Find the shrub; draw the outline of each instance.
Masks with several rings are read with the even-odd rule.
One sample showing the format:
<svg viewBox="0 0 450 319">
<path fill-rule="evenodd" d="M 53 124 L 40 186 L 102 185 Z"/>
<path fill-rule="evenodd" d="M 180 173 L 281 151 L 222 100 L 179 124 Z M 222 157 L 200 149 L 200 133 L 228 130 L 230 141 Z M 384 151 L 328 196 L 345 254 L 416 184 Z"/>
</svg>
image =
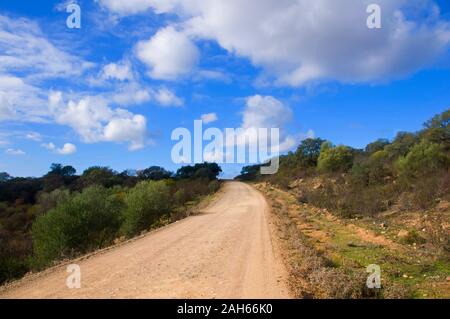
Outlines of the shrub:
<svg viewBox="0 0 450 319">
<path fill-rule="evenodd" d="M 359 185 L 361 187 L 366 187 L 371 185 L 375 185 L 384 184 L 386 180 L 392 176 L 392 165 L 387 151 L 383 150 L 375 152 L 369 157 L 354 163 L 351 171 L 351 175 L 350 182 L 355 185 Z"/>
<path fill-rule="evenodd" d="M 426 240 L 417 230 L 413 229 L 409 231 L 406 236 L 401 239 L 401 243 L 411 245 L 416 244 L 422 244 L 426 242 Z"/>
<path fill-rule="evenodd" d="M 450 175 L 447 170 L 442 170 L 428 176 L 424 176 L 416 181 L 414 187 L 411 192 L 410 197 L 410 204 L 412 208 L 427 209 L 435 205 L 438 198 L 443 197 L 449 194 L 449 189 Z"/>
<path fill-rule="evenodd" d="M 410 181 L 424 176 L 431 175 L 442 169 L 448 169 L 449 161 L 448 154 L 447 156 L 439 144 L 431 143 L 423 140 L 421 143 L 414 146 L 406 156 L 399 159 L 396 164 L 400 178 L 406 181 Z"/>
<path fill-rule="evenodd" d="M 83 192 L 74 196 L 38 218 L 33 225 L 32 231 L 34 258 L 33 260 L 34 266 L 39 267 L 46 266 L 52 261 L 71 254 L 75 252 L 85 252 L 93 249 L 102 247 L 112 242 L 117 233 L 122 221 L 122 217 L 121 212 L 123 208 L 123 203 L 108 190 L 100 186 L 94 186 L 84 189 Z"/>
<path fill-rule="evenodd" d="M 220 186 L 220 182 L 216 180 L 211 181 L 208 185 L 208 190 L 210 194 L 215 193 L 218 189 L 219 191 Z"/>
<path fill-rule="evenodd" d="M 128 193 L 125 198 L 126 208 L 124 215 L 124 223 L 122 231 L 125 235 L 130 236 L 137 234 L 141 231 L 147 229 L 161 217 L 171 211 L 172 205 L 171 191 L 169 185 L 164 181 L 145 181 L 139 183 L 132 189 Z"/>
<path fill-rule="evenodd" d="M 182 206 L 188 201 L 188 197 L 184 189 L 179 189 L 174 193 L 173 198 L 174 196 L 174 201 L 177 206 Z"/>
<path fill-rule="evenodd" d="M 367 145 L 365 149 L 365 152 L 371 155 L 372 154 L 376 153 L 376 152 L 384 150 L 384 148 L 390 144 L 388 140 L 384 139 L 378 139 L 378 140 L 374 142 Z"/>
<path fill-rule="evenodd" d="M 396 159 L 401 156 L 405 156 L 410 150 L 413 146 L 419 142 L 419 139 L 417 135 L 413 133 L 403 132 L 399 132 L 394 140 L 391 144 L 386 146 L 385 149 L 388 153 L 391 159 Z"/>
<path fill-rule="evenodd" d="M 43 192 L 38 194 L 37 199 L 38 208 L 37 213 L 40 214 L 44 213 L 54 208 L 58 205 L 67 200 L 70 198 L 70 192 L 67 190 L 57 189 L 50 192 Z"/>
<path fill-rule="evenodd" d="M 328 143 L 324 143 L 322 147 L 320 155 L 318 161 L 318 170 L 325 173 L 338 172 L 344 172 L 348 170 L 352 167 L 353 161 L 353 154 L 351 148 L 344 146 L 333 147 Z"/>
<path fill-rule="evenodd" d="M 0 284 L 12 279 L 18 278 L 24 275 L 28 270 L 27 263 L 23 260 L 14 257 L 8 256 L 4 256 L 0 253 Z"/>
</svg>

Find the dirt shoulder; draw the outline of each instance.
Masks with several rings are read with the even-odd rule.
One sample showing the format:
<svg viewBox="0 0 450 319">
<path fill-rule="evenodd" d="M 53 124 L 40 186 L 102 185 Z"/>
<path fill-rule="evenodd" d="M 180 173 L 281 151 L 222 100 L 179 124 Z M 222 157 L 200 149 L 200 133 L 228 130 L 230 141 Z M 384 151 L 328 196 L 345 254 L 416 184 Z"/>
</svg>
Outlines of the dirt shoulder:
<svg viewBox="0 0 450 319">
<path fill-rule="evenodd" d="M 418 243 L 404 243 L 395 235 L 403 225 L 392 218 L 388 220 L 391 225 L 370 219 L 341 219 L 324 210 L 300 203 L 294 193 L 282 190 L 266 183 L 260 183 L 253 185 L 267 197 L 272 209 L 278 235 L 283 241 L 284 255 L 289 271 L 291 287 L 297 297 L 310 298 L 365 298 L 369 297 L 386 298 L 450 298 L 449 260 L 420 248 Z M 365 285 L 367 277 L 366 267 L 372 264 L 380 265 L 383 290 L 369 290 Z"/>
</svg>

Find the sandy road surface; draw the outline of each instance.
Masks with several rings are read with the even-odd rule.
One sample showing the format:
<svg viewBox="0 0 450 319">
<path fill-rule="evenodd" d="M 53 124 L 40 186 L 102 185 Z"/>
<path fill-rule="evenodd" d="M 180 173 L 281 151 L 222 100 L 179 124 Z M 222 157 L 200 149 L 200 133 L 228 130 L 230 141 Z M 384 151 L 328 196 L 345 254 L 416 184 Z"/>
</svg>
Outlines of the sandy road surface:
<svg viewBox="0 0 450 319">
<path fill-rule="evenodd" d="M 250 186 L 237 182 L 228 182 L 219 198 L 201 213 L 157 231 L 137 240 L 77 262 L 81 268 L 81 289 L 68 289 L 66 285 L 66 267 L 60 267 L 36 277 L 26 279 L 7 289 L 0 292 L 0 298 L 285 298 L 289 296 L 286 286 L 286 275 L 271 238 L 268 216 L 268 207 L 263 196 Z"/>
</svg>

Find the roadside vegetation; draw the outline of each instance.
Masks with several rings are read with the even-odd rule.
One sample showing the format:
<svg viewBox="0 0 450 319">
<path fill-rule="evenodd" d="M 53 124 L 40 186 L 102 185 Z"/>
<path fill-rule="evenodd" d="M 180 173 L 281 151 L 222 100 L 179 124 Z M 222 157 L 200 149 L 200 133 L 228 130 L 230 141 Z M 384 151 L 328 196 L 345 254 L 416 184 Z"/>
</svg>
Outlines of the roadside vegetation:
<svg viewBox="0 0 450 319">
<path fill-rule="evenodd" d="M 217 179 L 222 169 L 217 164 L 206 163 L 180 168 L 175 174 L 162 168 L 154 166 L 141 171 L 127 171 L 119 173 L 107 167 L 93 167 L 86 169 L 79 177 L 73 167 L 53 163 L 49 172 L 41 178 L 14 178 L 5 173 L 0 173 L 0 283 L 19 278 L 28 272 L 42 269 L 64 259 L 69 259 L 125 240 L 147 231 L 175 221 L 187 216 L 190 209 L 204 197 L 217 191 L 221 184 Z"/>
<path fill-rule="evenodd" d="M 326 297 L 449 298 L 450 292 L 450 109 L 426 122 L 419 132 L 400 132 L 392 141 L 380 139 L 370 144 L 364 149 L 356 149 L 343 145 L 334 146 L 331 142 L 318 138 L 302 140 L 296 151 L 280 157 L 280 168 L 277 174 L 263 177 L 259 173 L 260 165 L 245 167 L 238 179 L 253 182 L 271 199 L 274 211 L 281 221 L 282 237 L 289 237 L 287 249 L 298 254 L 290 273 L 302 274 L 297 270 L 311 253 L 317 257 L 309 275 L 304 278 L 300 276 L 303 283 L 297 285 L 300 297 L 303 293 L 316 297 Z M 365 267 L 371 264 L 381 265 L 383 275 L 383 289 L 377 292 L 365 290 Z M 338 289 L 328 282 L 333 277 L 342 279 Z M 322 276 L 322 284 L 310 282 Z M 343 274 L 329 276 L 335 272 Z M 327 284 L 329 289 L 322 289 Z"/>
</svg>

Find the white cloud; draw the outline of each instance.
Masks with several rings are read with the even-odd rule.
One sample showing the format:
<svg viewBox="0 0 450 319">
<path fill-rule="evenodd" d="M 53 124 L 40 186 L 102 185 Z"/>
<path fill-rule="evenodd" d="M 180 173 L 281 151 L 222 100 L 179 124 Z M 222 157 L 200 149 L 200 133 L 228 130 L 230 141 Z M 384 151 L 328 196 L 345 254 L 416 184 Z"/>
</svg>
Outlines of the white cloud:
<svg viewBox="0 0 450 319">
<path fill-rule="evenodd" d="M 4 15 L 0 15 L 0 53 L 0 73 L 21 71 L 26 72 L 28 78 L 37 79 L 48 78 L 77 76 L 81 75 L 83 71 L 94 65 L 55 47 L 42 32 L 38 24 L 30 20 L 22 18 L 16 19 L 12 19 Z"/>
<path fill-rule="evenodd" d="M 207 114 L 203 114 L 201 115 L 201 119 L 205 125 L 206 124 L 212 123 L 218 120 L 217 114 L 215 113 L 208 113 Z"/>
<path fill-rule="evenodd" d="M 154 96 L 157 102 L 163 106 L 173 106 L 178 107 L 183 105 L 184 103 L 182 99 L 176 96 L 176 94 L 170 90 L 166 88 L 161 88 L 155 92 Z"/>
<path fill-rule="evenodd" d="M 49 143 L 44 143 L 40 145 L 44 148 L 45 148 L 50 151 L 54 151 L 56 148 L 55 144 L 51 142 Z"/>
<path fill-rule="evenodd" d="M 144 116 L 140 115 L 134 115 L 125 117 L 112 119 L 104 128 L 104 138 L 106 141 L 123 142 L 130 142 L 129 150 L 134 151 L 142 148 L 146 145 L 144 143 L 144 139 L 146 132 L 146 120 Z"/>
<path fill-rule="evenodd" d="M 108 141 L 108 142 L 129 143 L 129 150 L 136 150 L 145 146 L 146 130 L 146 118 L 141 115 L 137 115 L 121 108 L 113 109 L 108 106 L 108 101 L 101 97 L 89 96 L 81 99 L 77 102 L 71 100 L 67 103 L 64 103 L 61 92 L 53 92 L 49 98 L 50 109 L 57 123 L 70 126 L 82 139 L 85 143 L 92 143 Z"/>
<path fill-rule="evenodd" d="M 74 3 L 76 4 L 79 2 L 76 0 L 64 0 L 64 1 L 57 3 L 54 8 L 58 11 L 61 12 L 66 11 L 67 6 Z"/>
<path fill-rule="evenodd" d="M 131 83 L 126 85 L 117 87 L 115 91 L 111 94 L 109 94 L 107 98 L 113 102 L 122 106 L 137 105 L 150 101 L 153 97 L 152 98 L 153 91 L 149 89 L 142 88 L 138 83 Z"/>
<path fill-rule="evenodd" d="M 280 139 L 277 145 L 272 145 L 272 149 L 278 145 L 279 152 L 283 152 L 289 150 L 295 146 L 296 142 L 294 137 L 287 134 L 285 128 L 292 118 L 292 110 L 277 99 L 271 96 L 254 95 L 247 98 L 245 107 L 242 116 L 243 119 L 241 127 L 247 131 L 254 129 L 264 128 L 269 130 L 273 128 L 279 129 Z M 249 141 L 255 143 L 258 141 Z"/>
<path fill-rule="evenodd" d="M 69 155 L 75 153 L 77 150 L 76 146 L 73 144 L 69 143 L 65 143 L 62 148 L 60 148 L 56 149 L 56 153 L 62 155 Z"/>
<path fill-rule="evenodd" d="M 172 69 L 172 61 L 184 52 L 185 46 L 170 40 L 169 34 L 174 33 L 186 39 L 186 33 L 190 38 L 213 40 L 229 52 L 238 56 L 250 59 L 253 64 L 264 69 L 264 75 L 268 80 L 273 79 L 280 85 L 298 86 L 321 81 L 336 80 L 348 83 L 385 81 L 406 76 L 431 64 L 448 49 L 450 41 L 450 24 L 440 14 L 434 0 L 409 1 L 401 0 L 380 0 L 376 3 L 382 7 L 382 29 L 371 30 L 367 28 L 366 21 L 368 16 L 366 9 L 372 0 L 314 0 L 245 0 L 209 0 L 127 1 L 126 5 L 120 5 L 118 0 L 100 0 L 104 5 L 116 13 L 130 14 L 154 8 L 155 12 L 178 14 L 184 29 L 178 32 L 168 27 L 160 32 L 150 43 L 142 46 L 143 56 L 157 77 L 172 77 L 178 68 Z M 164 63 L 165 53 L 170 53 Z M 422 48 L 426 42 L 426 50 Z"/>
<path fill-rule="evenodd" d="M 126 80 L 130 81 L 133 80 L 133 76 L 130 65 L 129 63 L 125 63 L 121 62 L 123 63 L 110 63 L 104 66 L 102 72 L 101 77 L 105 79 L 113 79 L 121 81 L 126 81 Z"/>
<path fill-rule="evenodd" d="M 296 146 L 298 140 L 296 136 L 289 135 L 286 131 L 286 127 L 292 118 L 292 110 L 277 99 L 271 96 L 254 95 L 247 98 L 245 107 L 242 113 L 242 121 L 241 128 L 243 129 L 238 135 L 236 141 L 227 141 L 227 149 L 236 147 L 257 146 L 258 142 L 265 143 L 267 141 L 261 140 L 264 136 L 257 136 L 258 129 L 266 129 L 268 133 L 274 128 L 279 130 L 279 140 L 277 145 L 270 143 L 271 153 L 278 152 L 282 153 L 291 149 Z"/>
<path fill-rule="evenodd" d="M 289 122 L 292 117 L 292 113 L 291 109 L 284 105 L 282 102 L 271 96 L 266 96 L 256 95 L 247 98 L 246 107 L 243 113 L 243 120 L 242 127 L 247 129 L 248 128 L 283 128 L 285 124 Z"/>
<path fill-rule="evenodd" d="M 56 47 L 42 32 L 38 24 L 29 19 L 21 18 L 10 18 L 0 13 L 0 121 L 10 120 L 39 122 L 48 121 L 49 113 L 47 107 L 47 90 L 40 88 L 44 81 L 57 78 L 68 78 L 80 76 L 87 70 L 91 68 L 93 64 Z"/>
<path fill-rule="evenodd" d="M 156 0 L 129 0 L 125 1 L 121 0 L 97 0 L 105 7 L 111 11 L 117 14 L 124 15 L 134 14 L 145 11 L 151 8 L 155 4 Z M 161 1 L 164 2 L 166 1 Z"/>
<path fill-rule="evenodd" d="M 4 75 L 0 74 L 0 121 L 10 120 L 29 121 L 42 121 L 48 114 L 46 106 L 46 100 L 43 93 L 36 87 L 28 84 L 18 77 L 10 75 Z"/>
<path fill-rule="evenodd" d="M 70 143 L 65 143 L 62 148 L 57 148 L 55 144 L 51 142 L 47 143 L 45 143 L 41 144 L 42 147 L 57 154 L 62 155 L 69 155 L 75 153 L 77 150 L 76 146 L 74 144 Z"/>
<path fill-rule="evenodd" d="M 30 133 L 26 133 L 25 138 L 31 140 L 38 142 L 42 140 L 42 137 L 40 133 L 36 132 L 28 132 Z"/>
<path fill-rule="evenodd" d="M 199 53 L 197 48 L 193 42 L 184 33 L 180 32 L 169 26 L 158 31 L 150 40 L 139 42 L 136 47 L 136 56 L 150 68 L 149 74 L 153 79 L 173 80 L 190 73 L 195 67 L 199 58 Z"/>
<path fill-rule="evenodd" d="M 19 149 L 15 149 L 11 148 L 9 149 L 8 149 L 4 152 L 8 155 L 10 155 L 17 156 L 24 155 L 26 154 L 23 150 Z"/>
</svg>

